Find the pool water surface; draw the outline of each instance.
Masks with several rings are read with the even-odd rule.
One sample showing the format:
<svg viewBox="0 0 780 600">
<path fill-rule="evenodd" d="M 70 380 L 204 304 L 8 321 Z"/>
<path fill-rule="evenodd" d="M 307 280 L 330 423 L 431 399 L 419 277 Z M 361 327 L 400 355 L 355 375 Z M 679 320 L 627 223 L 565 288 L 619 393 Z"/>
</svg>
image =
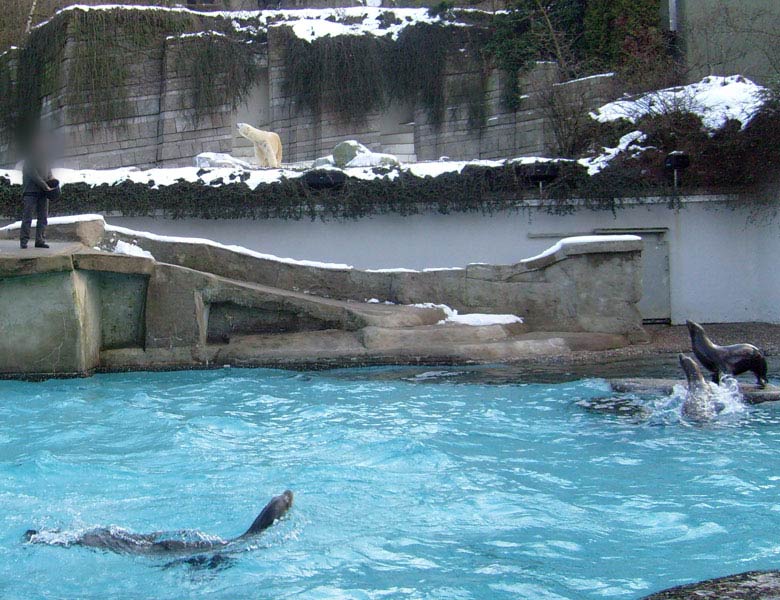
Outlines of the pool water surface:
<svg viewBox="0 0 780 600">
<path fill-rule="evenodd" d="M 582 379 L 561 383 L 485 382 L 450 369 L 405 368 L 303 373 L 258 369 L 100 375 L 89 379 L 0 383 L 0 597 L 11 599 L 54 598 L 302 598 L 559 599 L 635 598 L 672 585 L 741 571 L 780 568 L 780 411 L 770 406 L 742 407 L 703 427 L 679 419 L 679 399 L 637 399 L 644 411 L 617 415 L 587 409 L 591 400 L 611 395 L 603 379 Z M 244 532 L 268 499 L 288 488 L 296 493 L 290 516 L 213 568 L 86 549 L 23 543 L 25 529 L 56 529 L 73 538 L 90 527 L 116 525 L 138 532 L 191 529 L 228 538 Z"/>
</svg>

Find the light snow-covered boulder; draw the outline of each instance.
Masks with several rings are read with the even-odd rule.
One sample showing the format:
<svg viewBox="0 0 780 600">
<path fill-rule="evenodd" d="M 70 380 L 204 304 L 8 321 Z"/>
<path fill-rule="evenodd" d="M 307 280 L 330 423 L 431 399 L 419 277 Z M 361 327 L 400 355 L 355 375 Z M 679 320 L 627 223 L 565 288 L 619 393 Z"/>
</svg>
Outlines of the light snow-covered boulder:
<svg viewBox="0 0 780 600">
<path fill-rule="evenodd" d="M 359 155 L 364 154 L 371 154 L 371 151 L 365 146 L 354 140 L 350 140 L 339 143 L 334 149 L 332 155 L 336 166 L 343 168 L 346 166 Z"/>
<path fill-rule="evenodd" d="M 348 163 L 346 167 L 393 167 L 400 166 L 400 161 L 394 155 L 370 152 L 367 154 L 359 154 Z"/>
<path fill-rule="evenodd" d="M 393 155 L 373 152 L 365 146 L 354 140 L 348 140 L 337 145 L 334 149 L 332 156 L 327 158 L 331 158 L 334 164 L 340 168 L 353 167 L 389 167 L 400 166 L 400 161 Z"/>
<path fill-rule="evenodd" d="M 253 168 L 251 164 L 245 161 L 224 153 L 203 152 L 194 158 L 195 166 L 199 168 L 207 168 L 234 167 L 246 169 Z"/>
<path fill-rule="evenodd" d="M 320 168 L 332 166 L 335 166 L 335 163 L 333 155 L 327 155 L 329 156 L 322 157 L 315 159 L 312 165 L 312 168 Z"/>
</svg>

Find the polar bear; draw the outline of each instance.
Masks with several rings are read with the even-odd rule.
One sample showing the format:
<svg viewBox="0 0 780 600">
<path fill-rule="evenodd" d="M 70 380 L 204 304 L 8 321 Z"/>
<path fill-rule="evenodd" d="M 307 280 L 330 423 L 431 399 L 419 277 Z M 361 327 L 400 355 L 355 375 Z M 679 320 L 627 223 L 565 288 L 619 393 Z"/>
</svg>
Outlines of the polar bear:
<svg viewBox="0 0 780 600">
<path fill-rule="evenodd" d="M 237 126 L 240 135 L 253 143 L 257 163 L 261 167 L 280 168 L 282 161 L 282 145 L 279 135 L 273 132 L 260 130 L 246 123 L 238 123 Z"/>
</svg>

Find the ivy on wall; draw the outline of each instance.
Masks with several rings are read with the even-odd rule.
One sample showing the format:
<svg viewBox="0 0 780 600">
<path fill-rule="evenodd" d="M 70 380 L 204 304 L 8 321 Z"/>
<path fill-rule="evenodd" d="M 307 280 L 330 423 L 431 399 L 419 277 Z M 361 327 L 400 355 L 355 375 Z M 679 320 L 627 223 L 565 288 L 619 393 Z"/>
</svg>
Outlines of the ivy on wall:
<svg viewBox="0 0 780 600">
<path fill-rule="evenodd" d="M 572 75 L 581 70 L 647 63 L 658 50 L 659 0 L 516 0 L 510 10 L 494 14 L 459 10 L 443 2 L 430 10 L 441 21 L 432 25 L 421 23 L 404 28 L 396 40 L 371 35 L 326 37 L 310 42 L 296 38 L 289 29 L 283 41 L 286 91 L 301 107 L 319 114 L 335 112 L 341 119 L 357 121 L 395 101 L 425 107 L 430 123 L 440 125 L 445 119 L 445 108 L 453 99 L 466 106 L 472 130 L 485 126 L 487 76 L 493 68 L 501 69 L 505 104 L 517 110 L 520 102 L 519 76 L 539 60 L 556 60 Z M 176 57 L 176 70 L 193 84 L 187 88 L 196 121 L 219 106 L 241 104 L 258 78 L 257 54 L 268 33 L 263 26 L 243 28 L 239 33 L 225 17 L 164 10 L 129 10 L 118 8 L 99 10 L 69 10 L 57 14 L 49 25 L 34 29 L 19 52 L 14 89 L 9 92 L 9 70 L 0 58 L 0 106 L 19 130 L 38 120 L 43 98 L 63 89 L 72 114 L 84 122 L 109 123 L 130 114 L 128 82 L 143 84 L 143 62 L 160 59 L 169 38 L 186 48 Z M 446 85 L 448 68 L 458 60 L 457 70 L 469 73 L 464 90 L 452 95 Z M 387 26 L 401 23 L 390 10 L 381 15 Z M 67 40 L 74 41 L 73 51 L 63 60 Z M 208 29 L 209 34 L 180 37 Z"/>
<path fill-rule="evenodd" d="M 128 10 L 118 7 L 99 10 L 69 10 L 57 14 L 47 26 L 35 28 L 27 38 L 25 45 L 15 53 L 18 64 L 15 77 L 10 77 L 7 62 L 0 58 L 0 89 L 3 93 L 3 112 L 13 124 L 13 133 L 24 135 L 39 119 L 44 98 L 63 90 L 72 115 L 84 122 L 105 124 L 130 115 L 128 81 L 143 85 L 145 80 L 154 81 L 160 73 L 144 73 L 144 61 L 161 60 L 164 47 L 170 37 L 175 38 L 189 32 L 201 32 L 207 17 L 209 28 L 217 30 L 215 34 L 188 38 L 189 44 L 177 66 L 192 82 L 190 103 L 198 117 L 221 105 L 239 105 L 257 78 L 256 55 L 253 46 L 245 41 L 264 41 L 264 35 L 245 39 L 248 34 L 236 35 L 227 19 L 185 12 L 158 10 Z M 73 51 L 65 57 L 66 44 L 70 39 L 74 44 Z M 231 34 L 235 38 L 219 37 L 220 31 Z"/>
<path fill-rule="evenodd" d="M 475 212 L 488 214 L 499 211 L 519 210 L 532 205 L 523 199 L 538 199 L 538 186 L 530 180 L 530 171 L 525 165 L 510 165 L 498 167 L 468 166 L 460 173 L 448 173 L 435 178 L 420 178 L 401 171 L 396 178 L 369 180 L 350 178 L 340 187 L 322 190 L 311 189 L 302 178 L 286 179 L 249 189 L 238 176 L 218 186 L 183 181 L 156 189 L 149 185 L 129 182 L 91 187 L 83 183 L 64 185 L 62 200 L 51 204 L 52 215 L 119 211 L 128 216 L 150 216 L 162 212 L 170 218 L 247 219 L 351 219 L 386 213 L 410 215 L 432 210 L 443 213 L 458 212 Z M 584 169 L 575 163 L 563 163 L 558 181 L 546 188 L 544 208 L 551 211 L 568 210 L 566 200 L 576 196 L 578 190 L 590 180 Z M 0 214 L 11 216 L 19 212 L 20 186 L 12 186 L 7 179 L 0 178 Z M 616 197 L 600 194 L 585 203 L 592 208 L 612 208 Z"/>
<path fill-rule="evenodd" d="M 69 33 L 78 44 L 68 65 L 67 82 L 68 103 L 76 115 L 85 121 L 109 122 L 128 114 L 128 91 L 127 82 L 134 65 L 142 64 L 145 58 L 160 52 L 166 36 L 181 33 L 195 26 L 196 20 L 190 14 L 151 10 L 139 11 L 116 10 L 83 11 L 75 10 L 60 14 L 68 19 Z M 53 28 L 49 27 L 43 29 L 47 34 Z"/>
<path fill-rule="evenodd" d="M 177 75 L 190 81 L 189 89 L 191 96 L 189 104 L 193 112 L 193 120 L 197 123 L 203 115 L 211 114 L 215 109 L 227 105 L 234 110 L 247 99 L 253 86 L 258 79 L 260 70 L 253 46 L 242 40 L 235 40 L 217 32 L 209 32 L 205 34 L 188 36 L 180 39 L 181 46 L 178 50 L 176 58 Z"/>
<path fill-rule="evenodd" d="M 437 125 L 443 123 L 446 104 L 446 75 L 447 61 L 463 47 L 472 61 L 479 61 L 481 57 L 476 41 L 480 36 L 480 29 L 421 23 L 403 29 L 397 40 L 372 35 L 354 36 L 322 37 L 310 42 L 297 38 L 288 28 L 283 35 L 283 53 L 285 68 L 284 90 L 298 105 L 315 113 L 334 112 L 344 121 L 362 121 L 370 112 L 382 109 L 390 102 L 420 104 L 426 109 L 430 123 Z"/>
</svg>

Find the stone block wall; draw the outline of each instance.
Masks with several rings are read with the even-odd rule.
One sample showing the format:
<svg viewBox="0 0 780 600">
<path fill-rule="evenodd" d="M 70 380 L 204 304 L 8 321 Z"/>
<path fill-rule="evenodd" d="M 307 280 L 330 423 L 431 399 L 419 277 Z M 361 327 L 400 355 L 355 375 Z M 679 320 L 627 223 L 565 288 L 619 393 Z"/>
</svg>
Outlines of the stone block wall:
<svg viewBox="0 0 780 600">
<path fill-rule="evenodd" d="M 177 57 L 188 50 L 188 37 L 167 38 L 125 57 L 130 69 L 124 92 L 127 98 L 126 110 L 109 123 L 97 123 L 84 117 L 67 84 L 74 57 L 85 48 L 71 36 L 63 54 L 61 85 L 43 100 L 42 120 L 61 135 L 64 154 L 59 166 L 74 168 L 97 168 L 169 166 L 192 166 L 194 157 L 203 152 L 222 152 L 251 157 L 251 147 L 236 134 L 236 123 L 239 119 L 277 132 L 283 141 L 285 162 L 307 161 L 329 154 L 335 145 L 346 139 L 356 139 L 375 151 L 403 151 L 404 159 L 435 160 L 444 155 L 456 160 L 555 154 L 556 147 L 546 103 L 559 73 L 554 63 L 541 63 L 519 83 L 524 97 L 518 110 L 507 109 L 502 101 L 507 75 L 495 71 L 485 74 L 484 97 L 486 120 L 479 127 L 469 117 L 469 102 L 474 102 L 473 88 L 483 76 L 477 63 L 461 56 L 450 59 L 445 78 L 446 109 L 443 123 L 432 123 L 425 107 L 392 107 L 385 112 L 375 111 L 362 116 L 342 114 L 324 108 L 320 115 L 300 106 L 285 92 L 284 37 L 288 32 L 271 27 L 266 54 L 259 58 L 261 70 L 266 72 L 246 105 L 235 110 L 229 105 L 215 107 L 212 113 L 195 120 L 192 96 L 192 82 L 177 69 Z M 579 101 L 579 110 L 588 111 L 612 98 L 612 77 L 596 77 L 565 83 L 568 93 Z M 18 160 L 9 147 L 0 146 L 0 166 L 11 166 Z"/>
<path fill-rule="evenodd" d="M 205 115 L 196 121 L 192 93 L 192 82 L 183 76 L 177 67 L 177 61 L 180 53 L 186 53 L 192 38 L 167 39 L 165 47 L 165 55 L 160 86 L 161 92 L 158 116 L 157 166 L 191 166 L 193 157 L 203 152 L 219 152 L 228 153 L 232 151 L 236 118 L 231 106 L 225 105 L 216 107 L 211 114 Z"/>
<path fill-rule="evenodd" d="M 152 45 L 142 50 L 132 51 L 125 59 L 128 66 L 128 76 L 124 90 L 127 99 L 126 110 L 105 127 L 84 116 L 80 106 L 73 104 L 68 85 L 73 58 L 77 53 L 85 51 L 83 44 L 71 37 L 66 45 L 61 78 L 63 86 L 56 98 L 46 99 L 44 107 L 51 107 L 44 117 L 61 135 L 65 150 L 62 166 L 76 168 L 106 168 L 155 164 L 158 159 L 158 125 L 160 110 L 161 70 L 164 58 L 163 45 Z"/>
<path fill-rule="evenodd" d="M 381 115 L 377 112 L 368 114 L 358 121 L 350 121 L 349 116 L 326 110 L 319 115 L 315 115 L 305 107 L 299 106 L 294 98 L 288 95 L 285 89 L 285 67 L 283 47 L 287 32 L 272 27 L 269 31 L 269 48 L 268 53 L 270 100 L 270 127 L 280 135 L 284 149 L 284 162 L 293 162 L 311 160 L 330 153 L 334 146 L 347 139 L 356 139 L 373 150 L 380 151 Z"/>
</svg>

